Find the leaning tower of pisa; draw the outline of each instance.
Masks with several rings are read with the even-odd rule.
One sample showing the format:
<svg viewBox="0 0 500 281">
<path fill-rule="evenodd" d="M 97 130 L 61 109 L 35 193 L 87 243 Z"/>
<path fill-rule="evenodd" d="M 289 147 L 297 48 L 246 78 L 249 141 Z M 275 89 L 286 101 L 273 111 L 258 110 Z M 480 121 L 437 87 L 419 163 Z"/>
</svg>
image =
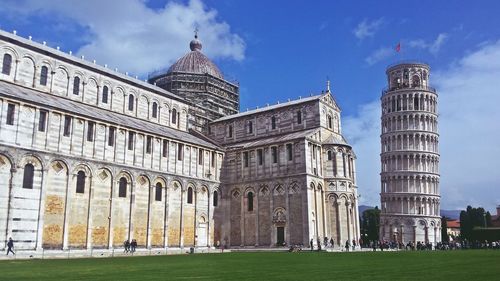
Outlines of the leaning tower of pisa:
<svg viewBox="0 0 500 281">
<path fill-rule="evenodd" d="M 441 241 L 440 205 L 439 184 L 438 120 L 437 107 L 437 94 L 434 88 L 429 86 L 429 65 L 416 62 L 407 62 L 389 66 L 386 71 L 388 86 L 382 93 L 381 142 L 381 206 L 380 239 L 405 243 L 414 242 L 436 243 Z"/>
</svg>

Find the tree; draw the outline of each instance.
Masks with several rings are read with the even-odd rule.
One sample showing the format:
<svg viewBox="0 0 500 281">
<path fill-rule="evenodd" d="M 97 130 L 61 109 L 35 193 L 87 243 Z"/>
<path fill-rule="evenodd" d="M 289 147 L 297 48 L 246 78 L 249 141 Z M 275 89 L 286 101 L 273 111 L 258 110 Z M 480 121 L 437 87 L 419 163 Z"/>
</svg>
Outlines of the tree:
<svg viewBox="0 0 500 281">
<path fill-rule="evenodd" d="M 447 221 L 448 219 L 444 216 L 442 216 L 441 221 L 441 234 L 442 242 L 446 243 L 449 242 L 449 237 L 447 231 Z"/>
<path fill-rule="evenodd" d="M 461 211 L 460 216 L 460 227 L 461 235 L 462 239 L 466 239 L 470 241 L 476 240 L 473 234 L 473 229 L 476 227 L 487 227 L 492 225 L 491 221 L 491 217 L 490 213 L 485 211 L 483 207 L 474 208 L 468 205 L 466 211 Z"/>
<path fill-rule="evenodd" d="M 380 214 L 380 211 L 377 206 L 373 209 L 369 209 L 364 211 L 362 215 L 362 227 L 361 231 L 363 238 L 363 242 L 366 243 L 370 241 L 378 241 L 379 239 Z"/>
</svg>

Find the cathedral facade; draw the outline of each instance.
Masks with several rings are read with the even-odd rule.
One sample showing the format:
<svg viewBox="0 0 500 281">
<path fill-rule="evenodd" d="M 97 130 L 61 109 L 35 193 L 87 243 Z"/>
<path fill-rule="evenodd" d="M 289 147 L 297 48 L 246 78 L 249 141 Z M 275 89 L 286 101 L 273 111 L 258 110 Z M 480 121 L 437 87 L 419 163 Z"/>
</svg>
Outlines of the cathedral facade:
<svg viewBox="0 0 500 281">
<path fill-rule="evenodd" d="M 0 31 L 0 248 L 4 248 L 7 239 L 12 236 L 18 249 L 36 250 L 47 249 L 109 249 L 120 247 L 125 240 L 136 239 L 139 247 L 157 248 L 209 247 L 218 244 L 229 246 L 272 246 L 290 244 L 306 244 L 333 237 L 337 246 L 348 241 L 359 239 L 354 152 L 341 134 L 340 110 L 329 89 L 322 94 L 239 114 L 239 92 L 237 84 L 225 80 L 218 68 L 201 53 L 201 42 L 195 38 L 190 45 L 191 51 L 165 72 L 155 73 L 145 82 L 99 65 L 7 32 Z"/>
</svg>

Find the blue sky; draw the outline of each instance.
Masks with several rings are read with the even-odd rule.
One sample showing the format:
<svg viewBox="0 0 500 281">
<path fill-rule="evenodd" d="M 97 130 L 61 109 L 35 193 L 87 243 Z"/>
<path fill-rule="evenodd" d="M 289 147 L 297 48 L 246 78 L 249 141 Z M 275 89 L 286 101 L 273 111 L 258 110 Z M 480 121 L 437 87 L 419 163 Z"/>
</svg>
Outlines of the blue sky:
<svg viewBox="0 0 500 281">
<path fill-rule="evenodd" d="M 437 88 L 440 96 L 441 162 L 442 209 L 464 208 L 468 204 L 485 206 L 491 210 L 500 202 L 500 173 L 496 167 L 500 156 L 500 116 L 495 106 L 500 102 L 500 17 L 500 1 L 232 1 L 228 0 L 158 1 L 127 0 L 123 1 L 0 0 L 0 12 L 8 16 L 0 18 L 0 28 L 9 31 L 16 29 L 21 36 L 32 35 L 34 39 L 86 57 L 144 78 L 149 71 L 168 66 L 187 51 L 195 26 L 199 27 L 204 52 L 218 64 L 226 76 L 241 83 L 241 110 L 320 92 L 324 89 L 327 76 L 332 82 L 334 95 L 343 110 L 343 129 L 357 153 L 359 190 L 363 203 L 374 205 L 379 201 L 379 96 L 386 82 L 385 71 L 386 65 L 405 59 L 417 59 L 431 64 L 431 81 Z M 393 48 L 401 41 L 401 53 L 396 53 Z"/>
</svg>

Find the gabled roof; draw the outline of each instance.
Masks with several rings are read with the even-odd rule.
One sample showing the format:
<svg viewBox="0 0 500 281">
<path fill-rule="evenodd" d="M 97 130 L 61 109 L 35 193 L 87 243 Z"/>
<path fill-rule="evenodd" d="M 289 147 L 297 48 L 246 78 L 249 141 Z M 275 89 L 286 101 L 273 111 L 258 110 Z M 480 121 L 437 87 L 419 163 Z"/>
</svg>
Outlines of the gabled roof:
<svg viewBox="0 0 500 281">
<path fill-rule="evenodd" d="M 270 137 L 266 137 L 245 142 L 242 142 L 228 145 L 226 148 L 229 150 L 234 149 L 245 149 L 253 147 L 265 146 L 270 145 L 277 143 L 299 139 L 307 138 L 317 133 L 321 128 L 313 128 L 315 129 L 304 130 L 290 133 L 286 133 Z"/>
<path fill-rule="evenodd" d="M 312 101 L 317 100 L 326 95 L 330 93 L 322 93 L 324 94 L 317 95 L 290 101 L 289 102 L 281 103 L 264 107 L 256 109 L 243 112 L 236 114 L 225 116 L 214 121 L 215 122 L 226 121 L 232 119 L 250 115 L 258 113 L 261 113 L 274 110 L 285 107 L 293 105 L 295 105 Z"/>
<path fill-rule="evenodd" d="M 214 149 L 219 149 L 219 147 L 210 142 L 184 131 L 177 130 L 163 125 L 157 124 L 122 114 L 110 111 L 61 97 L 48 94 L 4 81 L 0 81 L 0 96 L 4 96 L 37 104 L 43 107 L 50 108 L 78 115 L 100 121 L 118 125 L 126 128 L 130 128 L 148 134 L 156 135 L 192 144 L 196 146 L 202 146 Z"/>
</svg>

